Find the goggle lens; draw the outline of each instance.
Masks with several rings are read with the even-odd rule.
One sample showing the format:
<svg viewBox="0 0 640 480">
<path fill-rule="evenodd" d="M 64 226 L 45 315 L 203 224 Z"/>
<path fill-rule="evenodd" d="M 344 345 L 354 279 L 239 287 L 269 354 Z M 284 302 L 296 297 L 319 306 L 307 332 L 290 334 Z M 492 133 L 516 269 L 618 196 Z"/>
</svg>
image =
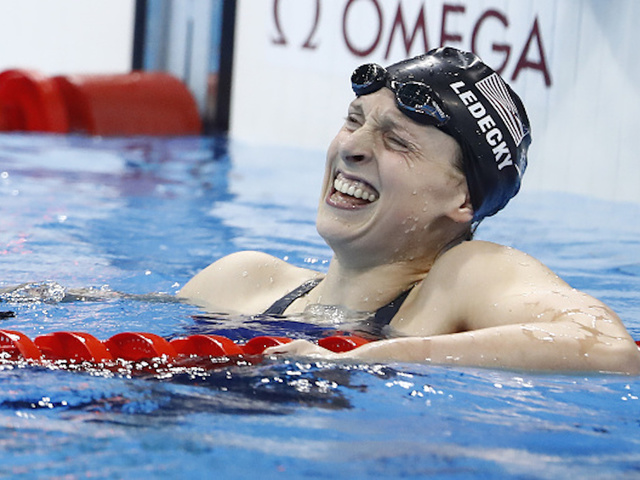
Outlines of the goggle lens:
<svg viewBox="0 0 640 480">
<path fill-rule="evenodd" d="M 351 78 L 352 88 L 354 92 L 358 96 L 363 95 L 377 91 L 386 84 L 387 76 L 386 69 L 380 65 L 372 63 L 373 64 L 366 64 L 359 67 L 354 71 Z"/>
<path fill-rule="evenodd" d="M 440 126 L 445 124 L 449 118 L 434 100 L 431 88 L 425 84 L 414 82 L 398 83 L 392 88 L 395 92 L 397 104 L 401 107 L 408 111 L 428 116 L 430 119 L 434 120 L 436 125 Z"/>
<path fill-rule="evenodd" d="M 359 96 L 375 92 L 384 86 L 388 86 L 394 92 L 398 106 L 412 118 L 423 123 L 427 123 L 439 126 L 443 125 L 450 119 L 434 99 L 432 90 L 428 85 L 415 81 L 404 83 L 394 81 L 390 82 L 385 68 L 377 64 L 372 63 L 360 66 L 353 73 L 351 78 L 352 88 L 355 94 Z"/>
</svg>

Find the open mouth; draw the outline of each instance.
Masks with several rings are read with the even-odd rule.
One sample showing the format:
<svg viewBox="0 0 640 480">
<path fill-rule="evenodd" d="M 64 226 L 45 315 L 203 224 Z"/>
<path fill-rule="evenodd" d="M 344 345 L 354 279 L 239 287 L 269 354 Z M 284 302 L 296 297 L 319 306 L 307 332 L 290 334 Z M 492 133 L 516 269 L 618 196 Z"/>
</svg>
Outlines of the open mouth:
<svg viewBox="0 0 640 480">
<path fill-rule="evenodd" d="M 333 183 L 333 189 L 329 199 L 330 203 L 340 208 L 356 208 L 362 206 L 368 205 L 376 201 L 379 197 L 378 191 L 372 186 L 366 182 L 345 176 L 342 172 L 338 172 Z"/>
</svg>

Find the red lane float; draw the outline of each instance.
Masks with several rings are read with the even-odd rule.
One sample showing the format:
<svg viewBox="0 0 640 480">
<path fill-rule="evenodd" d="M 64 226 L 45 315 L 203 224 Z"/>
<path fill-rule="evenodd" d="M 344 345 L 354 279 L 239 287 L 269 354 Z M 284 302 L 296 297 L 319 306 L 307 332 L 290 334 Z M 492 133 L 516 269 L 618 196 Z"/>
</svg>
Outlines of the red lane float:
<svg viewBox="0 0 640 480">
<path fill-rule="evenodd" d="M 365 344 L 369 342 L 367 339 L 357 336 L 334 335 L 320 339 L 318 342 L 319 346 L 337 353 L 346 352 Z"/>
<path fill-rule="evenodd" d="M 292 339 L 284 337 L 263 336 L 259 336 L 252 339 L 247 342 L 243 347 L 244 353 L 250 355 L 258 355 L 263 353 L 265 349 L 271 347 L 281 345 L 288 343 L 292 341 Z"/>
<path fill-rule="evenodd" d="M 106 136 L 125 135 L 199 135 L 202 130 L 202 124 L 196 101 L 186 85 L 177 78 L 165 72 L 135 72 L 111 75 L 72 75 L 48 77 L 36 71 L 15 69 L 0 73 L 0 131 L 20 131 L 66 133 L 77 133 Z"/>
<path fill-rule="evenodd" d="M 57 133 L 67 133 L 69 129 L 69 123 L 63 98 L 55 81 L 35 71 L 15 69 L 0 73 L 0 131 L 33 131 Z"/>
<path fill-rule="evenodd" d="M 136 362 L 153 358 L 164 357 L 171 359 L 177 357 L 177 353 L 173 346 L 165 339 L 155 334 L 135 332 L 124 332 L 115 335 L 103 343 L 115 358 Z"/>
<path fill-rule="evenodd" d="M 6 360 L 11 361 L 26 360 L 36 362 L 47 361 L 64 361 L 78 363 L 104 364 L 115 363 L 119 361 L 139 362 L 154 359 L 161 359 L 163 363 L 182 363 L 186 360 L 195 358 L 236 359 L 261 356 L 266 348 L 288 343 L 293 340 L 287 337 L 267 336 L 256 337 L 240 345 L 226 337 L 217 335 L 194 335 L 178 338 L 168 341 L 159 335 L 143 332 L 121 332 L 104 341 L 99 340 L 90 334 L 82 332 L 57 332 L 41 335 L 32 340 L 22 333 L 11 330 L 0 330 L 0 354 Z M 347 352 L 370 341 L 355 335 L 334 335 L 318 340 L 319 345 L 334 352 Z M 212 367 L 220 363 L 211 362 Z"/>
<path fill-rule="evenodd" d="M 2 330 L 0 333 L 0 352 L 9 359 L 16 360 L 21 359 L 34 360 L 38 360 L 42 358 L 42 353 L 38 347 L 25 335 L 19 332 L 10 330 Z"/>
<path fill-rule="evenodd" d="M 207 356 L 212 357 L 239 356 L 245 353 L 242 347 L 241 347 L 231 340 L 223 336 L 215 335 L 193 335 L 188 337 L 175 339 L 170 342 L 178 354 L 192 356 Z"/>
<path fill-rule="evenodd" d="M 87 361 L 93 363 L 103 363 L 114 359 L 104 344 L 91 335 L 86 333 L 78 332 L 57 332 L 36 337 L 34 341 L 35 345 L 40 349 L 44 358 L 55 360 Z"/>
<path fill-rule="evenodd" d="M 62 96 L 68 115 L 70 131 L 95 135 L 113 136 L 118 135 L 196 135 L 201 133 L 201 122 L 196 102 L 187 88 L 181 81 L 169 74 L 162 72 L 133 72 L 128 74 L 106 75 L 77 75 L 59 76 L 53 78 Z"/>
</svg>

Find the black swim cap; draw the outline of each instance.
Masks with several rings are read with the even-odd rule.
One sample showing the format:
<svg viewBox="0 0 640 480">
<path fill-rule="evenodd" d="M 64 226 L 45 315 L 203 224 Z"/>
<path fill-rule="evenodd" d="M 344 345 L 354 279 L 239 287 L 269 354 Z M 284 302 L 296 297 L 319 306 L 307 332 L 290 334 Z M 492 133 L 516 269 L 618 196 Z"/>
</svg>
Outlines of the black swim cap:
<svg viewBox="0 0 640 480">
<path fill-rule="evenodd" d="M 474 211 L 474 222 L 499 212 L 520 189 L 521 179 L 527 165 L 527 151 L 531 141 L 529 120 L 521 100 L 495 71 L 486 65 L 474 54 L 449 47 L 441 47 L 423 55 L 394 64 L 385 69 L 375 64 L 364 65 L 356 69 L 352 77 L 352 87 L 358 96 L 371 93 L 385 86 L 395 93 L 398 106 L 402 112 L 417 122 L 435 126 L 456 139 L 462 148 L 464 170 Z"/>
</svg>

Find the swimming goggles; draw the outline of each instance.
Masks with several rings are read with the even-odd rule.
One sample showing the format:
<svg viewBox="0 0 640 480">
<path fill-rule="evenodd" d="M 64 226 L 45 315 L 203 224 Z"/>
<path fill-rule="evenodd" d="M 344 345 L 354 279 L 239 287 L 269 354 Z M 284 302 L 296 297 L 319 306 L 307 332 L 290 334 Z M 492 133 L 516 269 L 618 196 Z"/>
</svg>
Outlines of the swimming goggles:
<svg viewBox="0 0 640 480">
<path fill-rule="evenodd" d="M 419 122 L 442 127 L 450 118 L 434 99 L 434 93 L 429 85 L 415 81 L 402 82 L 390 78 L 386 69 L 378 64 L 370 63 L 358 67 L 353 73 L 351 78 L 352 88 L 357 96 L 365 95 L 376 91 L 385 86 L 389 88 L 394 92 L 398 107 L 411 118 Z"/>
</svg>

